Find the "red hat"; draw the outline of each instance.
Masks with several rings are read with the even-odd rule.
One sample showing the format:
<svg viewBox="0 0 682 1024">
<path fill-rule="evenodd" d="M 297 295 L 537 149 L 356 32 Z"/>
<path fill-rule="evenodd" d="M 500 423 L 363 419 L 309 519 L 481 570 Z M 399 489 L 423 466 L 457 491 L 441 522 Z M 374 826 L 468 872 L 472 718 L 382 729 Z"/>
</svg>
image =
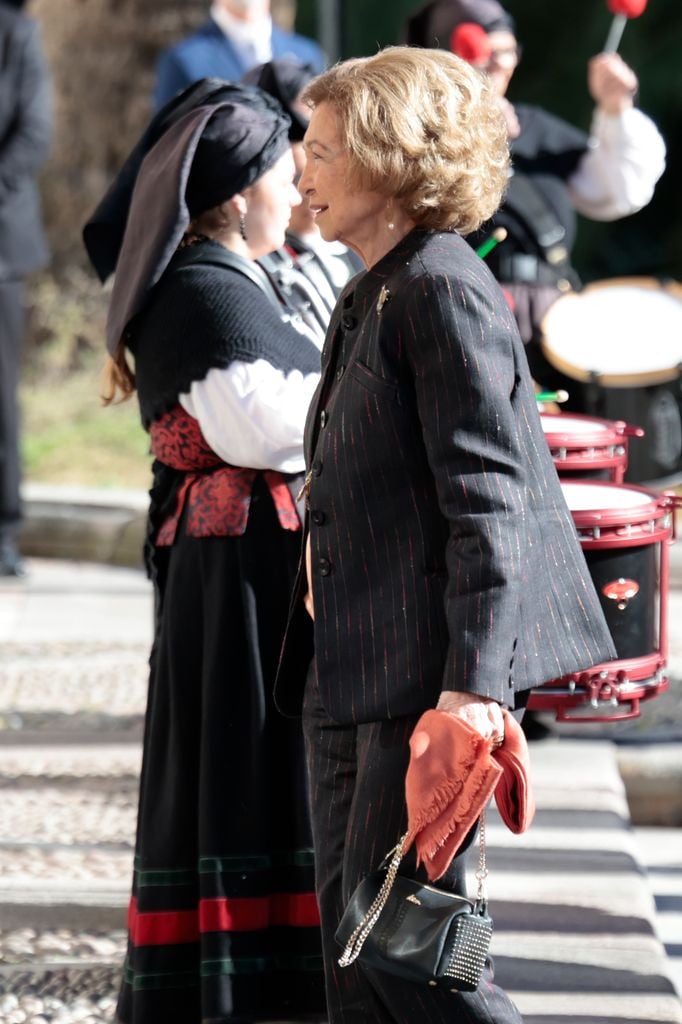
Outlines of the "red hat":
<svg viewBox="0 0 682 1024">
<path fill-rule="evenodd" d="M 506 31 L 515 32 L 514 20 L 497 0 L 433 0 L 424 6 L 407 21 L 406 40 L 408 44 L 417 46 L 449 49 L 452 35 L 457 26 L 463 23 L 472 23 L 480 27 L 487 33 L 495 31 Z"/>
</svg>

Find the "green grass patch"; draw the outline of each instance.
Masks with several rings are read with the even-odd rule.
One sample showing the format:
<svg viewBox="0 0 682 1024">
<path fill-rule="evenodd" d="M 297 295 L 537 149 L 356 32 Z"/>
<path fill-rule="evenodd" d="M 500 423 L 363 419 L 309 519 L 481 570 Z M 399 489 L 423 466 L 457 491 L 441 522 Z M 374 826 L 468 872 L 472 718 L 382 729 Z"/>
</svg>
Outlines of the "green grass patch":
<svg viewBox="0 0 682 1024">
<path fill-rule="evenodd" d="M 112 488 L 148 488 L 150 481 L 149 437 L 141 427 L 137 403 L 134 399 L 120 405 L 105 407 L 100 402 L 99 362 L 92 358 L 89 365 L 71 372 L 47 373 L 32 373 L 30 367 L 25 374 L 20 391 L 23 419 L 22 445 L 25 479 L 36 482 Z"/>
</svg>

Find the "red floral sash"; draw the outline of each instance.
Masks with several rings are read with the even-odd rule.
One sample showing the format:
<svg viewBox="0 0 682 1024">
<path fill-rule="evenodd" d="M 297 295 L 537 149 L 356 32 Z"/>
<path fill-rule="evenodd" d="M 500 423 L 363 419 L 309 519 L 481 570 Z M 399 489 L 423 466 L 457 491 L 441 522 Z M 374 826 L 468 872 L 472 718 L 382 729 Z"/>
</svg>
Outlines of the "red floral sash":
<svg viewBox="0 0 682 1024">
<path fill-rule="evenodd" d="M 173 544 L 182 515 L 187 505 L 187 534 L 193 537 L 226 536 L 241 536 L 246 529 L 253 485 L 258 473 L 262 473 L 273 500 L 280 524 L 285 530 L 298 531 L 301 525 L 294 501 L 282 474 L 272 470 L 263 471 L 229 466 L 209 447 L 202 434 L 198 421 L 178 405 L 150 426 L 151 450 L 156 459 L 186 474 L 178 493 L 175 511 L 162 523 L 156 538 L 156 546 L 168 546 Z"/>
</svg>

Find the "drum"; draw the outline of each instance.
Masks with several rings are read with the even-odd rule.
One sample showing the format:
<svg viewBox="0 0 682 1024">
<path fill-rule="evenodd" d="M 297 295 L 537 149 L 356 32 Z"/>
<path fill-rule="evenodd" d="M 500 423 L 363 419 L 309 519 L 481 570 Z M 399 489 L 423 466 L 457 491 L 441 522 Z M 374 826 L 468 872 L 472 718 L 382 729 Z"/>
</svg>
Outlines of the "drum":
<svg viewBox="0 0 682 1024">
<path fill-rule="evenodd" d="M 682 481 L 682 289 L 679 283 L 663 283 L 651 278 L 622 278 L 590 284 L 584 290 L 561 296 L 547 313 L 542 324 L 541 352 L 549 364 L 568 379 L 566 386 L 571 396 L 570 409 L 589 415 L 640 424 L 646 437 L 631 446 L 625 480 L 646 483 L 659 487 Z"/>
<path fill-rule="evenodd" d="M 602 721 L 638 717 L 641 703 L 658 695 L 668 688 L 666 669 L 668 625 L 669 548 L 674 536 L 674 511 L 682 500 L 671 495 L 660 495 L 636 486 L 623 486 L 613 482 L 563 481 L 561 486 L 576 527 L 580 541 L 617 653 L 616 659 L 547 683 L 531 692 L 528 708 L 540 710 L 554 710 L 558 720 Z"/>
<path fill-rule="evenodd" d="M 561 478 L 603 479 L 622 484 L 628 461 L 628 438 L 642 436 L 641 428 L 628 426 L 624 421 L 611 421 L 574 414 L 561 413 L 555 415 L 542 413 L 540 417 L 544 433 L 558 474 Z"/>
</svg>

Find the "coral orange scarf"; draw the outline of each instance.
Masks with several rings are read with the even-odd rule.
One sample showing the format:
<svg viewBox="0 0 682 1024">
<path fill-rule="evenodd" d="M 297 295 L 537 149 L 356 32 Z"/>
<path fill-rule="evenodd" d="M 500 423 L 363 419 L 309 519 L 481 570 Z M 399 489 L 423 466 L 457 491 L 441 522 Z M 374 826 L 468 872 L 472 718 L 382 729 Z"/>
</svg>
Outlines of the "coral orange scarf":
<svg viewBox="0 0 682 1024">
<path fill-rule="evenodd" d="M 478 819 L 493 793 L 503 822 L 516 834 L 529 828 L 535 811 L 529 776 L 529 756 L 525 737 L 516 719 L 505 710 L 505 737 L 501 746 L 494 747 L 491 739 L 485 739 L 465 721 L 445 711 L 429 710 L 421 716 L 410 738 L 411 756 L 406 778 L 406 798 L 408 814 L 408 848 L 415 843 L 419 864 L 423 863 L 430 879 L 435 881 L 445 873 L 465 837 Z"/>
</svg>

